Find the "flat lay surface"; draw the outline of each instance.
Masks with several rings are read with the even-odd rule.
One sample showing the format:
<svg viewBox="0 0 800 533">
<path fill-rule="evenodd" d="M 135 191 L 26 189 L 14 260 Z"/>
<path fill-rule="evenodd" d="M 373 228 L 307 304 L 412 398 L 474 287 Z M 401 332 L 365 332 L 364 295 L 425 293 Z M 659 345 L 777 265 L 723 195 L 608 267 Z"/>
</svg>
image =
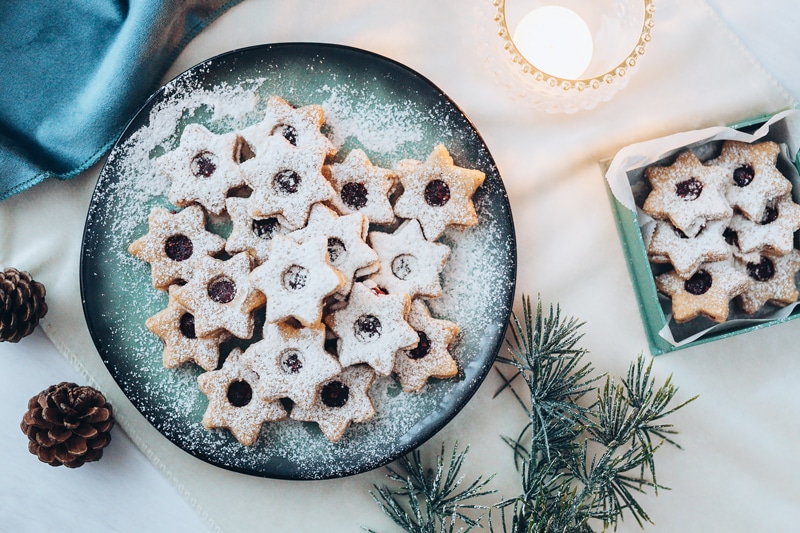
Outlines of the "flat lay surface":
<svg viewBox="0 0 800 533">
<path fill-rule="evenodd" d="M 506 290 L 513 254 L 501 255 L 511 234 L 503 191 L 507 191 L 516 239 L 516 313 L 523 293 L 560 305 L 563 312 L 585 322 L 581 344 L 598 370 L 620 377 L 640 352 L 649 358 L 647 339 L 607 194 L 601 164 L 625 146 L 679 132 L 736 123 L 793 107 L 800 96 L 800 78 L 790 58 L 799 45 L 800 10 L 788 0 L 765 3 L 683 0 L 656 3 L 652 41 L 627 86 L 606 103 L 574 114 L 549 114 L 533 109 L 498 83 L 480 51 L 487 38 L 470 2 L 304 2 L 246 0 L 228 10 L 188 43 L 160 82 L 165 83 L 196 64 L 231 50 L 270 43 L 329 43 L 367 50 L 363 61 L 347 57 L 301 69 L 306 82 L 269 60 L 260 97 L 298 90 L 291 98 L 322 105 L 339 128 L 353 128 L 357 87 L 379 95 L 371 68 L 397 70 L 388 101 L 371 102 L 353 138 L 378 161 L 388 166 L 405 157 L 424 159 L 435 141 L 444 138 L 461 161 L 474 161 L 488 176 L 478 202 L 480 224 L 453 238 L 453 267 L 443 275 L 446 295 L 434 311 L 459 323 L 465 338 L 455 353 L 475 380 L 436 381 L 402 407 L 386 400 L 387 415 L 367 427 L 381 442 L 381 463 L 429 436 L 421 451 L 433 457 L 444 443 L 470 447 L 465 467 L 467 478 L 498 473 L 489 486 L 499 491 L 496 500 L 520 493 L 512 454 L 500 436 L 516 435 L 526 421 L 510 393 L 494 396 L 503 381 L 484 364 L 494 351 L 504 310 L 492 294 Z M 396 530 L 369 493 L 386 479 L 383 467 L 338 479 L 296 481 L 243 474 L 216 466 L 218 445 L 202 439 L 222 437 L 229 452 L 238 448 L 227 433 L 191 437 L 203 410 L 186 387 L 196 376 L 155 366 L 143 373 L 132 370 L 129 341 L 102 332 L 131 329 L 137 346 L 159 345 L 144 329 L 143 320 L 164 306 L 147 279 L 149 266 L 109 251 L 108 242 L 128 242 L 146 232 L 146 217 L 154 200 L 151 189 L 122 172 L 130 153 L 115 156 L 101 179 L 102 161 L 70 181 L 49 180 L 0 202 L 0 265 L 27 270 L 46 285 L 49 312 L 37 330 L 18 344 L 1 343 L 3 407 L 0 411 L 0 440 L 6 453 L 0 472 L 0 531 L 44 531 L 56 524 L 65 531 L 360 531 L 361 525 L 382 531 Z M 658 451 L 659 482 L 671 488 L 639 498 L 655 524 L 645 524 L 645 531 L 793 531 L 796 526 L 798 416 L 800 405 L 794 392 L 800 369 L 794 350 L 800 337 L 800 322 L 790 322 L 655 357 L 652 370 L 659 381 L 673 376 L 681 403 L 697 394 L 700 398 L 671 417 L 682 450 L 667 446 Z M 109 398 L 117 423 L 102 460 L 77 469 L 51 468 L 28 453 L 25 436 L 18 428 L 29 398 L 62 380 L 95 386 Z M 364 470 L 365 442 L 344 439 L 342 445 L 293 441 L 290 430 L 277 453 L 319 461 L 314 477 Z M 221 113 L 237 114 L 219 94 L 260 74 L 245 61 L 209 74 Z M 425 418 L 434 417 L 398 444 L 390 430 L 397 417 Z M 235 470 L 272 469 L 268 458 L 249 463 L 234 453 L 221 461 Z M 81 257 L 84 226 L 89 211 L 105 215 L 90 222 L 93 239 Z M 397 112 L 410 83 L 421 98 L 401 115 Z M 80 276 L 110 279 L 81 294 Z M 94 340 L 82 314 L 84 296 L 96 329 Z M 640 531 L 633 519 L 622 521 L 618 531 Z M 147 147 L 178 142 L 171 132 Z M 398 134 L 416 139 L 394 151 Z M 116 284 L 119 277 L 140 279 L 134 285 Z M 163 202 L 163 187 L 156 185 L 155 203 Z M 163 383 L 178 382 L 177 398 Z M 374 118 L 394 105 L 395 115 Z M 121 193 L 107 194 L 109 179 Z M 131 131 L 147 128 L 142 117 Z M 100 192 L 91 197 L 100 177 Z"/>
</svg>

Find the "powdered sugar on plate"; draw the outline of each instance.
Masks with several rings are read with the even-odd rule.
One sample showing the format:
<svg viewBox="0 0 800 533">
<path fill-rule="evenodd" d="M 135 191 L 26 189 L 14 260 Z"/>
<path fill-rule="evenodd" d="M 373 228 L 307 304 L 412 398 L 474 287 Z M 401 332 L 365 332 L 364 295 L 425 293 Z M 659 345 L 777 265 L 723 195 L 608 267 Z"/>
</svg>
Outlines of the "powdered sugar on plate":
<svg viewBox="0 0 800 533">
<path fill-rule="evenodd" d="M 488 371 L 501 344 L 514 293 L 516 252 L 510 211 L 504 188 L 487 148 L 467 119 L 449 99 L 423 78 L 394 62 L 359 50 L 331 45 L 294 44 L 265 46 L 236 52 L 205 62 L 182 75 L 159 91 L 135 118 L 107 160 L 90 207 L 84 243 L 82 282 L 89 326 L 103 360 L 129 399 L 160 432 L 186 451 L 210 463 L 241 472 L 277 478 L 328 478 L 358 473 L 384 464 L 424 442 L 448 422 L 474 393 Z M 367 423 L 352 424 L 338 443 L 331 443 L 314 424 L 288 420 L 265 424 L 253 446 L 243 446 L 226 430 L 206 430 L 201 422 L 208 401 L 195 382 L 202 369 L 189 364 L 173 370 L 162 367 L 162 342 L 145 328 L 145 320 L 167 306 L 167 295 L 151 286 L 148 265 L 127 254 L 128 244 L 147 232 L 147 216 L 154 205 L 173 209 L 166 196 L 171 183 L 155 168 L 154 159 L 176 147 L 185 124 L 198 122 L 217 134 L 242 129 L 258 121 L 270 95 L 279 95 L 295 105 L 320 104 L 326 112 L 324 132 L 337 148 L 339 162 L 354 148 L 362 148 L 374 164 L 390 168 L 401 159 L 423 159 L 437 143 L 444 143 L 459 165 L 484 171 L 487 179 L 474 196 L 479 223 L 466 231 L 448 230 L 440 240 L 452 249 L 442 276 L 443 297 L 429 301 L 433 316 L 457 322 L 461 332 L 453 350 L 460 369 L 458 378 L 430 381 L 419 393 L 405 393 L 392 377 L 379 377 L 370 391 L 378 413 Z M 223 357 L 235 347 L 243 348 L 260 339 L 264 308 L 256 312 L 256 335 L 246 342 L 235 339 L 222 344 Z M 231 228 L 222 219 L 213 219 L 208 228 L 226 238 Z"/>
</svg>

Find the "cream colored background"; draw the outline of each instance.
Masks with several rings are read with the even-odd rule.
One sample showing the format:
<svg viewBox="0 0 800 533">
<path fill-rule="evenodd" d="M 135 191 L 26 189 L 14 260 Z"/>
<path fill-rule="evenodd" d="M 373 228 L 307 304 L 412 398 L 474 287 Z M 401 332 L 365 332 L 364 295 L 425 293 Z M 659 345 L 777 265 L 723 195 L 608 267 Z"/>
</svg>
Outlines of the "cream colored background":
<svg viewBox="0 0 800 533">
<path fill-rule="evenodd" d="M 800 93 L 800 80 L 791 63 L 800 42 L 796 32 L 800 9 L 790 0 L 754 3 L 745 0 L 713 2 L 732 27 L 727 26 L 703 0 L 662 0 L 658 5 L 652 43 L 631 84 L 612 101 L 592 111 L 569 116 L 540 114 L 512 101 L 486 76 L 476 52 L 472 1 L 373 1 L 245 0 L 196 38 L 177 59 L 167 78 L 216 53 L 254 44 L 285 41 L 336 42 L 365 48 L 401 61 L 426 76 L 448 93 L 475 123 L 495 157 L 511 199 L 519 246 L 518 293 L 541 294 L 545 302 L 559 302 L 565 312 L 586 321 L 584 344 L 597 368 L 619 376 L 647 345 L 597 162 L 629 143 L 685 129 L 729 123 L 789 106 Z M 183 453 L 153 430 L 119 392 L 94 351 L 83 320 L 78 287 L 79 239 L 98 167 L 70 182 L 48 182 L 0 204 L 0 264 L 26 269 L 46 284 L 51 311 L 36 334 L 17 345 L 0 345 L 0 444 L 5 454 L 0 463 L 0 531 L 42 531 L 57 523 L 63 531 L 196 531 L 205 527 L 228 531 L 324 532 L 357 531 L 361 525 L 391 530 L 367 491 L 384 477 L 382 469 L 342 480 L 297 483 L 256 478 L 216 469 Z M 702 398 L 673 418 L 684 452 L 666 448 L 658 455 L 659 481 L 674 489 L 641 499 L 657 525 L 646 530 L 697 532 L 794 531 L 800 487 L 796 480 L 800 473 L 797 387 L 800 363 L 794 349 L 800 339 L 800 323 L 795 322 L 656 358 L 654 370 L 661 381 L 671 374 L 680 386 L 679 401 L 699 393 Z M 103 460 L 74 471 L 49 468 L 28 454 L 18 424 L 30 396 L 60 380 L 88 380 L 109 395 L 128 437 L 118 428 Z M 498 471 L 493 486 L 509 497 L 518 489 L 510 454 L 497 435 L 515 433 L 525 420 L 508 398 L 490 399 L 499 381 L 492 375 L 460 415 L 423 448 L 433 453 L 443 441 L 472 445 L 466 475 Z M 630 519 L 618 531 L 640 530 Z"/>
</svg>

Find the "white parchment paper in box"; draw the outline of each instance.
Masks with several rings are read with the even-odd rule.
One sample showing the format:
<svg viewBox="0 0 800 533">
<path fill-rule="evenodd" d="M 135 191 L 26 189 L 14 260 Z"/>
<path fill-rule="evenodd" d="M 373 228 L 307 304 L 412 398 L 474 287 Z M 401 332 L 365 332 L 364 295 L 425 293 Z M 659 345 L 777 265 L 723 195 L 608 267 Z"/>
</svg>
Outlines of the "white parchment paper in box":
<svg viewBox="0 0 800 533">
<path fill-rule="evenodd" d="M 800 111 L 794 109 L 777 113 L 750 133 L 745 126 L 741 130 L 730 127 L 715 127 L 678 133 L 668 136 L 630 145 L 620 150 L 611 162 L 606 173 L 606 179 L 615 198 L 625 207 L 634 212 L 646 247 L 653 232 L 655 221 L 640 209 L 651 187 L 644 177 L 644 168 L 654 164 L 670 164 L 679 153 L 690 148 L 703 162 L 717 156 L 724 140 L 735 140 L 749 143 L 771 140 L 782 146 L 777 168 L 793 183 L 792 194 L 795 201 L 800 203 L 800 175 L 794 164 L 800 148 Z M 706 335 L 782 319 L 790 315 L 799 302 L 783 307 L 768 304 L 752 315 L 746 315 L 734 305 L 726 322 L 718 324 L 704 317 L 700 317 L 683 324 L 676 323 L 671 316 L 671 301 L 659 293 L 659 300 L 668 322 L 658 334 L 676 347 L 689 343 Z M 654 275 L 667 270 L 667 266 L 651 264 Z"/>
</svg>

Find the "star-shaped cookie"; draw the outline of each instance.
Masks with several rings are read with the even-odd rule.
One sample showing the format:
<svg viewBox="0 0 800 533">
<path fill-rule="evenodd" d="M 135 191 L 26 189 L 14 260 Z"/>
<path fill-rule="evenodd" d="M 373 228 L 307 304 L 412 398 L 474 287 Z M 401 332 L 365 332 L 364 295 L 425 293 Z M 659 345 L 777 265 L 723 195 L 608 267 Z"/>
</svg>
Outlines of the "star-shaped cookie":
<svg viewBox="0 0 800 533">
<path fill-rule="evenodd" d="M 345 277 L 328 263 L 328 243 L 325 237 L 312 238 L 300 244 L 292 239 L 280 235 L 273 238 L 269 259 L 251 272 L 250 279 L 254 286 L 264 293 L 267 299 L 266 317 L 268 322 L 277 322 L 292 317 L 305 326 L 321 322 L 322 306 L 325 298 L 341 289 L 345 282 Z"/>
<path fill-rule="evenodd" d="M 455 323 L 445 320 L 436 319 L 432 317 L 423 299 L 414 299 L 407 320 L 409 324 L 417 333 L 419 337 L 419 344 L 411 350 L 400 350 L 395 357 L 394 372 L 397 376 L 404 391 L 409 392 L 419 391 L 426 383 L 429 377 L 442 378 L 448 378 L 457 375 L 458 367 L 449 350 L 449 345 L 456 339 L 459 329 Z"/>
<path fill-rule="evenodd" d="M 653 218 L 659 220 L 667 220 L 689 237 L 695 237 L 703 225 L 710 220 L 728 220 L 733 212 L 724 195 L 725 170 L 720 166 L 703 165 L 694 153 L 688 150 L 681 153 L 671 166 L 652 166 L 645 169 L 645 175 L 653 188 L 644 202 L 643 210 Z"/>
<path fill-rule="evenodd" d="M 771 200 L 789 193 L 791 189 L 791 182 L 775 167 L 780 149 L 779 144 L 769 141 L 752 144 L 735 141 L 725 141 L 719 156 L 707 164 L 726 169 L 726 198 L 732 206 L 739 209 L 745 216 L 754 221 L 762 220 L 766 206 Z"/>
<path fill-rule="evenodd" d="M 190 206 L 175 214 L 161 207 L 154 208 L 149 215 L 149 232 L 132 243 L 128 247 L 129 253 L 150 264 L 152 284 L 156 289 L 165 290 L 172 283 L 190 280 L 201 258 L 221 252 L 225 245 L 225 240 L 221 237 L 205 230 L 205 214 L 201 206 Z"/>
<path fill-rule="evenodd" d="M 687 280 L 680 277 L 674 270 L 658 276 L 655 280 L 658 290 L 672 298 L 672 314 L 676 322 L 682 323 L 692 319 L 702 314 L 717 322 L 724 322 L 728 317 L 730 300 L 745 291 L 749 285 L 748 277 L 734 268 L 730 261 L 719 261 L 703 264 L 693 276 Z"/>
<path fill-rule="evenodd" d="M 773 257 L 762 255 L 757 262 L 736 261 L 736 266 L 738 270 L 749 277 L 751 281 L 748 289 L 739 296 L 739 301 L 745 313 L 751 314 L 757 312 L 767 301 L 783 307 L 798 300 L 798 292 L 795 280 L 795 276 L 800 268 L 800 252 L 795 249 L 785 255 L 778 257 Z"/>
<path fill-rule="evenodd" d="M 245 253 L 240 253 L 225 261 L 205 256 L 198 264 L 195 274 L 187 284 L 176 288 L 174 292 L 174 298 L 194 315 L 196 335 L 207 336 L 224 329 L 241 339 L 248 339 L 252 337 L 254 325 L 252 311 L 264 304 L 265 298 L 250 282 L 248 276 L 251 266 L 251 257 Z"/>
<path fill-rule="evenodd" d="M 263 423 L 285 419 L 286 412 L 279 401 L 268 401 L 258 396 L 259 376 L 243 362 L 241 350 L 236 347 L 227 357 L 221 369 L 201 374 L 197 379 L 200 390 L 207 396 L 209 403 L 202 420 L 203 426 L 208 429 L 227 428 L 240 443 L 246 446 L 252 445 L 256 440 Z"/>
<path fill-rule="evenodd" d="M 288 232 L 276 217 L 254 218 L 251 214 L 249 198 L 231 197 L 226 200 L 227 211 L 233 224 L 231 232 L 226 241 L 225 250 L 232 255 L 239 252 L 248 252 L 254 259 L 256 266 L 262 263 L 268 258 L 272 237 L 276 235 L 282 235 Z"/>
<path fill-rule="evenodd" d="M 312 408 L 319 388 L 322 383 L 339 374 L 341 367 L 337 360 L 324 349 L 326 328 L 322 323 L 303 328 L 295 328 L 285 323 L 273 324 L 269 323 L 264 326 L 264 339 L 247 348 L 246 355 L 252 360 L 252 368 L 260 375 L 259 395 L 269 400 L 289 398 L 302 408 Z"/>
<path fill-rule="evenodd" d="M 389 375 L 394 365 L 395 353 L 404 348 L 414 348 L 420 339 L 415 331 L 405 319 L 410 305 L 410 297 L 405 293 L 385 294 L 372 290 L 362 283 L 358 282 L 353 285 L 347 306 L 334 312 L 327 317 L 328 324 L 338 337 L 337 342 L 339 361 L 343 367 L 367 362 L 379 375 Z"/>
<path fill-rule="evenodd" d="M 396 186 L 397 178 L 391 170 L 385 169 L 372 164 L 366 154 L 360 149 L 354 149 L 347 156 L 343 162 L 331 164 L 323 169 L 337 193 L 331 201 L 332 205 L 342 214 L 360 213 L 366 216 L 370 223 L 377 224 L 390 224 L 394 222 L 395 215 L 388 197 Z"/>
<path fill-rule="evenodd" d="M 369 395 L 369 390 L 375 380 L 375 373 L 368 367 L 364 365 L 347 367 L 337 376 L 322 385 L 319 390 L 316 401 L 312 407 L 306 408 L 297 405 L 292 409 L 291 418 L 299 421 L 316 422 L 323 433 L 331 441 L 338 442 L 352 422 L 362 423 L 374 418 L 375 408 Z"/>
<path fill-rule="evenodd" d="M 280 136 L 268 136 L 260 153 L 242 163 L 241 167 L 244 173 L 246 183 L 253 189 L 250 199 L 251 214 L 254 218 L 279 217 L 289 229 L 299 229 L 305 225 L 312 205 L 316 203 L 330 200 L 334 197 L 335 192 L 329 181 L 322 175 L 322 161 L 310 154 L 293 146 Z"/>
<path fill-rule="evenodd" d="M 148 318 L 145 323 L 147 328 L 164 342 L 163 365 L 167 368 L 175 368 L 189 361 L 193 362 L 200 366 L 207 371 L 215 370 L 218 364 L 220 344 L 229 338 L 230 334 L 223 330 L 204 337 L 197 337 L 195 330 L 194 316 L 176 300 L 173 293 L 178 286 L 174 285 L 169 288 L 170 295 L 168 306 L 163 310 Z"/>
<path fill-rule="evenodd" d="M 176 205 L 183 206 L 196 202 L 202 205 L 211 213 L 219 214 L 225 209 L 225 199 L 229 191 L 244 184 L 244 180 L 239 164 L 241 159 L 242 139 L 236 132 L 218 135 L 213 133 L 200 124 L 189 124 L 183 130 L 179 146 L 174 150 L 158 158 L 155 165 L 173 181 L 168 196 L 170 201 Z"/>
<path fill-rule="evenodd" d="M 478 187 L 483 183 L 485 176 L 481 171 L 456 166 L 446 148 L 441 144 L 436 146 L 424 162 L 412 160 L 403 160 L 396 165 L 395 170 L 403 186 L 404 191 L 394 206 L 394 213 L 402 218 L 419 220 L 426 239 L 433 241 L 439 238 L 448 226 L 455 226 L 462 229 L 477 224 L 478 218 L 471 198 Z"/>
<path fill-rule="evenodd" d="M 374 231 L 369 233 L 369 242 L 377 253 L 380 264 L 380 269 L 369 278 L 390 293 L 407 293 L 412 298 L 416 296 L 433 298 L 441 296 L 442 290 L 439 276 L 449 256 L 450 249 L 447 245 L 426 240 L 418 220 L 408 220 L 392 233 Z"/>
<path fill-rule="evenodd" d="M 651 261 L 658 263 L 671 263 L 680 277 L 686 279 L 692 276 L 702 263 L 723 260 L 731 257 L 731 250 L 723 235 L 728 223 L 724 221 L 709 221 L 694 238 L 689 238 L 666 221 L 657 221 L 654 232 L 649 242 L 647 250 Z"/>
<path fill-rule="evenodd" d="M 364 215 L 357 212 L 349 215 L 339 216 L 333 211 L 321 204 L 317 204 L 312 209 L 306 227 L 291 233 L 289 237 L 301 243 L 309 239 L 317 237 L 323 237 L 327 239 L 328 247 L 328 260 L 331 265 L 344 275 L 346 281 L 340 292 L 346 296 L 349 292 L 355 276 L 363 276 L 375 271 L 379 266 L 377 253 L 365 242 L 369 223 Z"/>
<path fill-rule="evenodd" d="M 336 151 L 332 143 L 320 130 L 324 122 L 324 111 L 321 106 L 312 104 L 295 108 L 285 100 L 277 96 L 271 96 L 268 100 L 263 119 L 257 123 L 245 129 L 241 133 L 250 146 L 256 157 L 261 156 L 269 143 L 269 137 L 281 138 L 286 144 L 306 153 L 321 165 L 326 157 L 334 155 Z"/>
<path fill-rule="evenodd" d="M 788 254 L 794 247 L 794 234 L 800 227 L 800 205 L 793 202 L 790 195 L 786 195 L 768 204 L 764 210 L 764 217 L 758 222 L 754 222 L 736 212 L 729 223 L 730 232 L 735 232 L 735 246 L 740 254 L 758 254 L 764 251 L 780 255 Z"/>
</svg>

